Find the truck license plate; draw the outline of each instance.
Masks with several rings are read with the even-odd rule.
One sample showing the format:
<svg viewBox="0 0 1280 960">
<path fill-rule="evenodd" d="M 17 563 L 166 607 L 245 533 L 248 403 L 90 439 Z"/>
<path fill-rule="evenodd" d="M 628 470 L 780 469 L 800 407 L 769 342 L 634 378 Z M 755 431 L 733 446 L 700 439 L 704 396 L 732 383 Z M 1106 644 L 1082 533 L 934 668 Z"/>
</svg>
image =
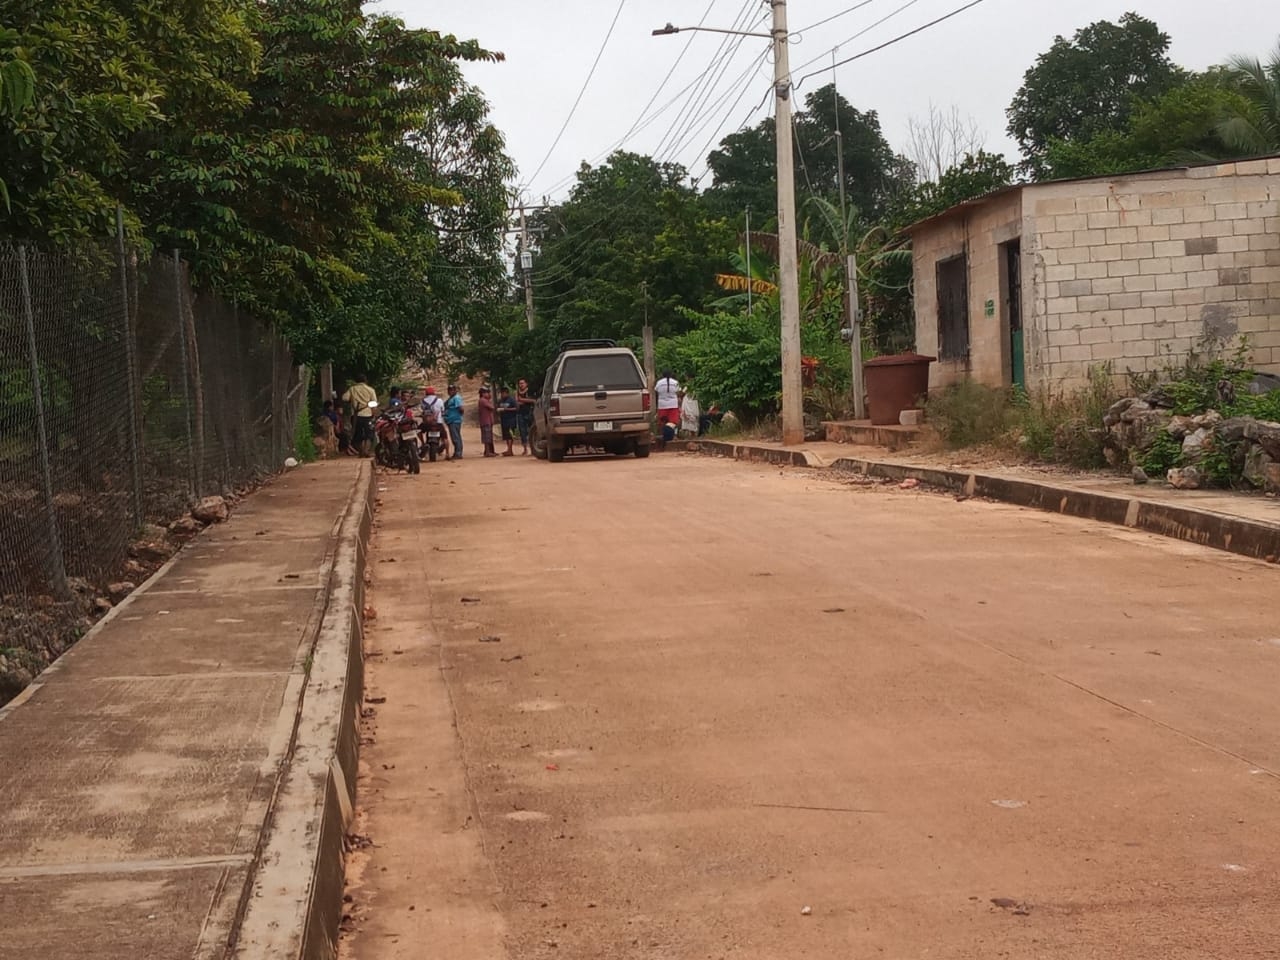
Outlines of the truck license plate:
<svg viewBox="0 0 1280 960">
<path fill-rule="evenodd" d="M 613 422 L 609 421 L 597 421 L 593 423 L 593 431 L 598 432 L 612 432 L 613 428 Z"/>
</svg>

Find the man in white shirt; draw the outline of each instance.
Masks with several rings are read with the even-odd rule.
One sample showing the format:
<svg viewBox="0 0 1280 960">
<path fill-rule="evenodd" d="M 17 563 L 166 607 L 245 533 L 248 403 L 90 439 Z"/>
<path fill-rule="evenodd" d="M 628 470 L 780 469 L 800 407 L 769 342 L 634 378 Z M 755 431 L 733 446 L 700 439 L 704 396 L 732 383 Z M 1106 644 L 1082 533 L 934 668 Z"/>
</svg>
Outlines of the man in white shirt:
<svg viewBox="0 0 1280 960">
<path fill-rule="evenodd" d="M 421 405 L 424 416 L 429 415 L 440 426 L 441 434 L 441 453 L 447 458 L 449 454 L 448 432 L 444 426 L 444 401 L 438 395 L 434 387 L 429 386 L 425 388 L 424 395 Z"/>
<path fill-rule="evenodd" d="M 666 429 L 669 424 L 672 437 L 679 430 L 681 393 L 679 382 L 673 378 L 668 369 L 657 382 L 655 390 L 658 426 L 662 434 L 660 438 L 660 449 L 667 438 Z"/>
</svg>

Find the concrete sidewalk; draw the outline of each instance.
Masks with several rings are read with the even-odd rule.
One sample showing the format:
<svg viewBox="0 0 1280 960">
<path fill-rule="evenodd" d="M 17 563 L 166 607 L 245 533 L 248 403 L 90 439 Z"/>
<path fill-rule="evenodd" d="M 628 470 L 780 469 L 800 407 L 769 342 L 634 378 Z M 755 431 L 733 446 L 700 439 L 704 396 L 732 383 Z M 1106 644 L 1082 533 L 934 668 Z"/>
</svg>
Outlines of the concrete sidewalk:
<svg viewBox="0 0 1280 960">
<path fill-rule="evenodd" d="M 226 524 L 209 528 L 116 609 L 0 714 L 0 918 L 0 960 L 54 957 L 61 959 L 224 958 L 248 909 L 252 883 L 261 883 L 260 864 L 282 860 L 269 834 L 301 751 L 339 751 L 350 708 L 326 706 L 332 717 L 318 728 L 301 722 L 319 679 L 348 703 L 352 669 L 341 633 L 357 630 L 371 475 L 368 461 L 343 460 L 296 469 L 244 501 Z M 276 884 L 272 893 L 312 910 L 315 863 Z M 306 788 L 321 818 L 332 786 L 322 779 Z M 302 943 L 302 930 L 284 931 Z"/>
<path fill-rule="evenodd" d="M 1180 491 L 1156 482 L 1140 486 L 1127 479 L 1105 474 L 1068 474 L 1026 467 L 988 468 L 942 462 L 927 455 L 905 451 L 889 455 L 881 448 L 819 442 L 786 447 L 768 441 L 681 441 L 675 448 L 692 452 L 801 467 L 835 469 L 894 480 L 909 478 L 961 493 L 1126 526 L 1272 562 L 1280 560 L 1280 498 L 1217 490 Z"/>
</svg>

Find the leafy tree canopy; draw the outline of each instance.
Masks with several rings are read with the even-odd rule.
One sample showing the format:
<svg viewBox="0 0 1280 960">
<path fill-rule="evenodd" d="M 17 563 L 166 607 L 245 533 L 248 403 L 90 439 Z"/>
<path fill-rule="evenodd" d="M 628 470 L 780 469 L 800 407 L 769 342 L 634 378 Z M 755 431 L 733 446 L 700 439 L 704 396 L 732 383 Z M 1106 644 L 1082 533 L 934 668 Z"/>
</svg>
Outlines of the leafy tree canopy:
<svg viewBox="0 0 1280 960">
<path fill-rule="evenodd" d="M 181 248 L 197 279 L 264 319 L 282 324 L 303 358 L 318 362 L 361 351 L 427 351 L 506 289 L 498 256 L 511 167 L 481 95 L 463 82 L 457 61 L 500 58 L 474 43 L 428 30 L 411 30 L 395 17 L 366 13 L 357 0 L 13 0 L 0 36 L 0 64 L 19 59 L 35 70 L 34 96 L 28 109 L 0 113 L 0 136 L 13 206 L 4 228 L 12 240 L 67 246 L 108 235 L 120 204 L 133 238 L 162 249 Z"/>
<path fill-rule="evenodd" d="M 1020 145 L 1026 172 L 1039 176 L 1044 174 L 1044 153 L 1053 141 L 1084 141 L 1107 131 L 1122 130 L 1138 100 L 1156 98 L 1181 82 L 1185 73 L 1168 58 L 1170 39 L 1153 21 L 1128 12 L 1116 23 L 1101 20 L 1077 31 L 1071 40 L 1058 36 L 1049 50 L 1039 56 L 1027 73 L 1008 110 L 1008 132 Z"/>
<path fill-rule="evenodd" d="M 896 195 L 915 181 L 910 163 L 893 150 L 884 138 L 876 111 L 860 111 L 839 95 L 831 84 L 807 94 L 804 108 L 794 115 L 797 189 L 801 203 L 810 194 L 835 200 L 839 195 L 839 144 L 843 146 L 844 180 L 847 202 L 871 223 L 887 210 Z M 744 209 L 750 204 L 754 222 L 763 225 L 776 216 L 776 132 L 772 117 L 727 137 L 707 158 L 714 182 L 706 195 L 708 207 L 718 215 L 740 220 Z"/>
<path fill-rule="evenodd" d="M 531 227 L 538 239 L 532 280 L 538 325 L 532 336 L 521 335 L 515 325 L 497 327 L 491 332 L 499 338 L 515 335 L 515 345 L 479 339 L 462 348 L 465 366 L 472 370 L 490 369 L 538 380 L 562 339 L 607 337 L 638 343 L 646 313 L 659 336 L 682 331 L 690 324 L 681 309 L 701 305 L 716 296 L 715 278 L 733 245 L 733 231 L 724 223 L 709 217 L 699 195 L 689 185 L 684 167 L 619 150 L 598 166 L 582 165 L 567 201 L 538 212 Z"/>
<path fill-rule="evenodd" d="M 1014 182 L 1015 170 L 1002 156 L 981 151 L 968 155 L 958 164 L 943 172 L 936 182 L 920 183 L 902 197 L 894 210 L 892 219 L 896 227 L 902 227 L 938 214 L 955 205 L 984 195 Z"/>
</svg>

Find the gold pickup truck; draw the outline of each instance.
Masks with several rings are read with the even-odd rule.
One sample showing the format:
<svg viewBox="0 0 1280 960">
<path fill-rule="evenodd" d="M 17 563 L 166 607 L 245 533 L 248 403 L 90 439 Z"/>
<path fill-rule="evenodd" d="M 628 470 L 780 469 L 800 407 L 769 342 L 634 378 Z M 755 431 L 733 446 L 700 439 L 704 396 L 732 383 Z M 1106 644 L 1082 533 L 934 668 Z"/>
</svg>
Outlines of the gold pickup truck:
<svg viewBox="0 0 1280 960">
<path fill-rule="evenodd" d="M 632 351 L 609 340 L 567 341 L 561 344 L 559 356 L 547 371 L 541 394 L 535 406 L 531 440 L 536 457 L 559 463 L 573 448 L 598 448 L 618 456 L 633 454 L 640 459 L 649 455 L 651 438 L 649 415 L 651 399 L 641 367 Z"/>
</svg>

